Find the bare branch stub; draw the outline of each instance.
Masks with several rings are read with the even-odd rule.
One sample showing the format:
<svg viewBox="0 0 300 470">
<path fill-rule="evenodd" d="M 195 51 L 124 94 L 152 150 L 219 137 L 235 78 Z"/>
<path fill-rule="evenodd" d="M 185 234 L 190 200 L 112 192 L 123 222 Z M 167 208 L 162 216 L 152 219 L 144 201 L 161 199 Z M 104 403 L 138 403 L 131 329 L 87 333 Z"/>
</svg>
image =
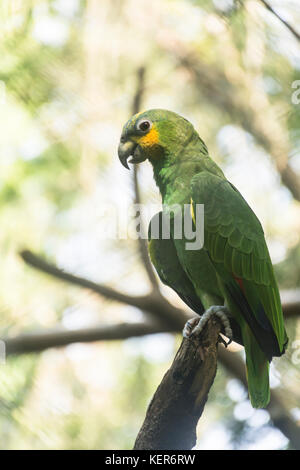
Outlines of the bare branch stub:
<svg viewBox="0 0 300 470">
<path fill-rule="evenodd" d="M 200 335 L 189 339 L 183 339 L 182 343 L 170 368 L 167 372 L 152 399 L 147 411 L 146 417 L 135 442 L 134 449 L 160 450 L 191 449 L 196 443 L 196 426 L 206 404 L 209 392 L 215 377 L 217 366 L 217 345 L 221 326 L 217 319 L 211 319 Z"/>
</svg>

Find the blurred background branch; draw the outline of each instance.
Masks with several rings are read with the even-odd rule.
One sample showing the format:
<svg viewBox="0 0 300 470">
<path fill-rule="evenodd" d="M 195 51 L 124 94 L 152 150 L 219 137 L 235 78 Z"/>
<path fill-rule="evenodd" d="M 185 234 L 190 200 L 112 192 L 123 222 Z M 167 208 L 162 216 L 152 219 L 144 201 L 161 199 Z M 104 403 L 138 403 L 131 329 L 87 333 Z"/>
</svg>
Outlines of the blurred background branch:
<svg viewBox="0 0 300 470">
<path fill-rule="evenodd" d="M 21 256 L 25 262 L 38 270 L 48 274 L 58 279 L 86 288 L 111 300 L 127 304 L 145 311 L 156 317 L 162 322 L 166 322 L 167 325 L 171 325 L 179 327 L 183 327 L 187 317 L 181 309 L 173 307 L 160 293 L 153 292 L 144 296 L 130 296 L 104 285 L 94 283 L 84 278 L 76 276 L 61 269 L 53 264 L 46 261 L 41 257 L 34 254 L 28 250 L 21 251 Z"/>
<path fill-rule="evenodd" d="M 188 318 L 188 313 L 171 305 L 161 294 L 152 293 L 142 296 L 130 296 L 109 287 L 89 281 L 89 280 L 75 275 L 66 271 L 47 261 L 42 257 L 35 254 L 28 250 L 24 250 L 20 254 L 23 259 L 28 265 L 53 277 L 90 290 L 100 295 L 115 301 L 123 303 L 151 312 L 154 316 L 158 316 L 160 320 L 165 318 L 170 323 L 178 321 L 177 326 L 182 327 Z M 285 317 L 290 318 L 300 316 L 300 290 L 293 292 L 293 296 L 284 296 L 289 297 L 283 304 L 283 310 Z"/>
<path fill-rule="evenodd" d="M 146 233 L 144 225 L 144 222 L 141 218 L 140 223 L 140 236 L 138 240 L 139 249 L 141 260 L 145 269 L 151 285 L 154 290 L 159 294 L 157 279 L 154 273 L 152 265 L 149 258 L 147 245 L 146 241 L 147 237 L 145 235 Z M 132 109 L 131 114 L 134 115 L 141 111 L 141 107 L 143 99 L 145 88 L 145 67 L 140 67 L 137 72 L 137 84 L 136 91 L 133 97 Z M 142 204 L 142 202 L 138 180 L 139 165 L 133 165 L 133 171 L 134 197 L 134 204 L 138 205 Z"/>
<path fill-rule="evenodd" d="M 296 31 L 294 27 L 278 14 L 266 0 L 260 0 L 261 2 L 267 9 L 269 11 L 279 19 L 279 21 L 283 23 L 290 31 L 299 42 L 300 40 L 300 34 Z"/>
<path fill-rule="evenodd" d="M 15 337 L 3 338 L 7 356 L 11 355 L 38 352 L 55 347 L 60 347 L 79 342 L 122 340 L 135 337 L 160 333 L 181 333 L 182 327 L 189 316 L 188 312 L 181 311 L 175 308 L 165 299 L 159 298 L 158 303 L 151 293 L 146 296 L 139 298 L 130 297 L 104 286 L 101 286 L 68 273 L 45 261 L 40 257 L 28 251 L 23 251 L 21 255 L 25 262 L 33 267 L 57 278 L 91 290 L 112 300 L 138 307 L 157 319 L 154 324 L 150 318 L 142 323 L 127 323 L 111 325 L 100 325 L 73 331 L 61 330 L 23 334 Z M 174 410 L 178 405 L 178 396 L 164 391 L 170 398 L 161 409 L 161 413 L 156 413 L 157 403 L 161 403 L 161 389 L 159 388 L 155 396 L 153 406 L 148 411 L 146 420 L 140 432 L 135 448 L 155 448 L 160 440 L 162 448 L 187 448 L 181 446 L 184 439 L 184 446 L 188 445 L 185 439 L 190 442 L 195 431 L 195 427 L 203 410 L 207 397 L 195 414 L 195 419 L 189 419 L 182 428 L 183 435 L 178 434 L 173 442 L 174 435 L 155 432 L 151 429 L 163 420 L 173 419 Z M 300 449 L 300 429 L 285 407 L 281 398 L 273 391 L 268 409 L 273 423 L 290 441 L 293 448 Z M 231 375 L 235 377 L 247 388 L 247 384 L 244 363 L 237 355 L 220 347 L 219 354 L 219 361 Z M 288 319 L 300 315 L 300 292 L 283 305 L 284 314 Z M 164 382 L 160 385 L 163 389 L 173 387 L 169 382 L 169 375 L 172 377 L 174 371 L 172 367 Z M 180 382 L 183 388 L 179 393 L 180 398 L 188 396 L 185 389 L 186 383 Z M 194 364 L 193 360 L 194 354 L 188 349 L 187 356 L 192 361 L 191 370 Z M 204 372 L 196 367 L 194 371 L 201 377 Z M 183 413 L 182 418 L 185 423 L 186 406 L 182 406 Z M 212 382 L 205 382 L 209 389 L 205 388 L 207 394 Z M 199 347 L 198 339 L 192 347 Z M 158 417 L 158 422 L 153 416 L 154 411 Z M 209 344 L 214 344 L 210 337 Z M 174 321 L 173 310 L 176 315 Z M 299 300 L 295 300 L 298 294 Z M 154 441 L 150 440 L 155 436 Z M 175 369 L 177 364 L 175 360 Z"/>
<path fill-rule="evenodd" d="M 205 408 L 205 418 L 198 422 L 196 447 L 200 449 L 276 449 L 299 448 L 299 389 L 300 185 L 300 112 L 298 88 L 300 56 L 297 27 L 300 23 L 299 1 L 284 2 L 192 0 L 140 1 L 138 10 L 135 1 L 25 0 L 21 2 L 4 2 L 0 10 L 0 110 L 2 129 L 0 140 L 0 254 L 0 325 L 8 359 L 0 368 L 0 449 L 60 448 L 64 449 L 131 448 L 143 420 L 146 407 L 174 356 L 183 324 L 191 315 L 176 296 L 157 280 L 148 257 L 145 239 L 137 241 L 128 235 L 118 236 L 123 220 L 127 229 L 130 224 L 127 208 L 134 202 L 157 207 L 161 201 L 154 187 L 151 169 L 142 164 L 137 173 L 127 172 L 119 166 L 116 149 L 122 127 L 133 112 L 156 107 L 171 109 L 187 117 L 195 126 L 207 144 L 212 156 L 242 193 L 262 221 L 280 287 L 290 343 L 287 353 L 271 365 L 272 402 L 268 410 L 252 410 L 247 397 L 241 347 L 235 344 L 229 352 L 220 346 L 218 371 Z M 18 253 L 23 246 L 31 248 L 20 257 Z M 151 216 L 150 212 L 144 220 L 143 233 Z"/>
<path fill-rule="evenodd" d="M 290 150 L 280 121 L 273 119 L 274 111 L 270 105 L 256 88 L 252 80 L 242 69 L 236 70 L 235 79 L 235 83 L 230 79 L 217 66 L 213 66 L 206 64 L 197 57 L 188 54 L 188 52 L 180 49 L 177 44 L 175 52 L 171 48 L 170 52 L 174 53 L 179 66 L 186 68 L 189 72 L 197 87 L 216 108 L 221 109 L 230 116 L 235 122 L 239 124 L 257 140 L 258 144 L 262 146 L 271 156 L 281 177 L 282 181 L 291 192 L 294 198 L 300 201 L 300 176 L 290 165 L 288 158 Z M 244 91 L 247 89 L 252 98 L 250 103 Z"/>
</svg>

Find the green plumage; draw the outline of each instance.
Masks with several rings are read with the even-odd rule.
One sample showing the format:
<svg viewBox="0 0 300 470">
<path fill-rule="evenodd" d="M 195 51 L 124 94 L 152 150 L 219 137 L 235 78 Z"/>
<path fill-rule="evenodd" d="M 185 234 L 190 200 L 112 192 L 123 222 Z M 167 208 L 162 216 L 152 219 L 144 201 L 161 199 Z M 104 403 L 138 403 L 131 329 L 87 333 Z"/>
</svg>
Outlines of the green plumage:
<svg viewBox="0 0 300 470">
<path fill-rule="evenodd" d="M 151 224 L 150 222 L 148 235 L 149 241 L 149 253 L 152 261 L 162 282 L 173 289 L 188 306 L 200 315 L 204 312 L 204 308 L 200 298 L 198 296 L 192 283 L 181 266 L 174 243 L 172 238 L 167 239 L 163 239 L 161 230 L 157 239 L 153 238 L 151 240 Z M 162 226 L 163 213 L 161 212 L 154 216 L 151 222 L 154 223 L 159 223 L 160 230 Z"/>
<path fill-rule="evenodd" d="M 165 110 L 151 110 L 134 117 L 126 125 L 126 132 L 133 135 L 137 120 L 148 119 L 159 136 L 154 148 L 150 146 L 140 149 L 153 165 L 154 177 L 162 196 L 163 204 L 169 206 L 177 203 L 180 207 L 192 203 L 195 212 L 195 204 L 204 204 L 204 246 L 201 250 L 193 251 L 186 250 L 186 238 L 166 240 L 150 240 L 150 257 L 162 281 L 174 289 L 187 304 L 199 314 L 210 306 L 226 303 L 232 316 L 231 321 L 234 333 L 234 339 L 245 345 L 247 372 L 250 399 L 253 407 L 265 407 L 269 400 L 269 362 L 273 356 L 279 356 L 284 353 L 287 342 L 279 293 L 262 227 L 257 217 L 239 192 L 225 177 L 222 171 L 209 156 L 205 145 L 189 122 L 176 114 Z"/>
</svg>

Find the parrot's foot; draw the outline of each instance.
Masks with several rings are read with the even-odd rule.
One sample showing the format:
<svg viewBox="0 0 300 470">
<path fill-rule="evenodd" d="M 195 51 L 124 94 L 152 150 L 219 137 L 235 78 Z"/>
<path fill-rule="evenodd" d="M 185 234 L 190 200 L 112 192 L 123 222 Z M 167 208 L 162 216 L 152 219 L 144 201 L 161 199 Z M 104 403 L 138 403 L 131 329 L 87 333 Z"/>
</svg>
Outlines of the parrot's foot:
<svg viewBox="0 0 300 470">
<path fill-rule="evenodd" d="M 190 319 L 185 323 L 182 334 L 183 334 L 183 337 L 188 338 L 192 335 L 193 331 L 199 322 L 200 321 L 200 317 L 195 317 L 191 319 Z"/>
<path fill-rule="evenodd" d="M 208 320 L 212 317 L 215 316 L 219 318 L 224 328 L 225 335 L 229 338 L 229 342 L 225 344 L 228 346 L 232 340 L 232 331 L 228 317 L 229 316 L 229 312 L 227 308 L 223 306 L 212 306 L 208 309 L 207 309 L 201 317 L 195 317 L 187 321 L 184 327 L 183 331 L 183 335 L 185 338 L 189 338 L 192 336 L 200 334 Z"/>
</svg>

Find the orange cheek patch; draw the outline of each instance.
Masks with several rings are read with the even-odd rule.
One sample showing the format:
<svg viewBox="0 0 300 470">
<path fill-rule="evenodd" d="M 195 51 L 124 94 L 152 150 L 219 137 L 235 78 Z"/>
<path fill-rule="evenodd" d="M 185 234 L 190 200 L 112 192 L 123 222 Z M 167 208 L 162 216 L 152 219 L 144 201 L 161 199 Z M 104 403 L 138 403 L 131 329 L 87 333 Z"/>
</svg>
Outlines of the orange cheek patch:
<svg viewBox="0 0 300 470">
<path fill-rule="evenodd" d="M 158 144 L 159 142 L 159 136 L 157 131 L 154 126 L 153 126 L 151 130 L 145 135 L 136 139 L 136 142 L 143 147 L 151 147 Z"/>
</svg>

